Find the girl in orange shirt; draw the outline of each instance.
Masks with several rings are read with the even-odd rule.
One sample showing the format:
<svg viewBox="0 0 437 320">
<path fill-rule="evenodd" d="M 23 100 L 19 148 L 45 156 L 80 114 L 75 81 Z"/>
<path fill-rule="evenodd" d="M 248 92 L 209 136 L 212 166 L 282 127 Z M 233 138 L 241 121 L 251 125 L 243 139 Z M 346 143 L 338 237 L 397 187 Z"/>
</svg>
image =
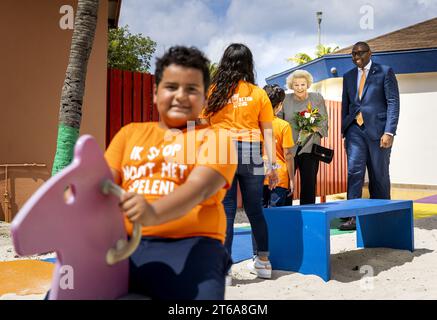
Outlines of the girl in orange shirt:
<svg viewBox="0 0 437 320">
<path fill-rule="evenodd" d="M 267 166 L 267 173 L 271 189 L 275 187 L 278 179 L 276 174 L 275 149 L 272 131 L 273 110 L 267 94 L 260 88 L 255 85 L 253 56 L 249 48 L 242 44 L 235 43 L 228 46 L 224 53 L 217 70 L 213 77 L 208 100 L 208 105 L 204 108 L 202 117 L 207 119 L 212 126 L 227 130 L 235 142 L 238 155 L 238 162 L 237 171 L 231 187 L 228 191 L 223 201 L 227 218 L 227 227 L 225 245 L 231 255 L 233 228 L 237 206 L 237 183 L 239 183 L 245 211 L 249 219 L 254 237 L 254 265 L 256 273 L 260 278 L 271 278 L 271 265 L 268 258 L 268 232 L 262 206 L 264 174 L 264 163 L 262 157 L 263 141 L 268 159 Z M 229 274 L 226 284 L 231 285 L 232 280 Z"/>
</svg>

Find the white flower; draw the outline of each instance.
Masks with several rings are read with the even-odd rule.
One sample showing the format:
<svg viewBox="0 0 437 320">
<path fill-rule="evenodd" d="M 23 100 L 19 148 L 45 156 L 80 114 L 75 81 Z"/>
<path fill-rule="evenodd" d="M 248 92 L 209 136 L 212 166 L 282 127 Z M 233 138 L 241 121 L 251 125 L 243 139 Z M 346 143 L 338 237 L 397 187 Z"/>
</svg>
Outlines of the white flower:
<svg viewBox="0 0 437 320">
<path fill-rule="evenodd" d="M 310 121 L 311 124 L 314 123 L 315 119 L 316 118 L 312 117 L 311 116 Z"/>
<path fill-rule="evenodd" d="M 305 118 L 307 118 L 307 119 L 311 117 L 311 113 L 307 112 L 305 112 Z"/>
</svg>

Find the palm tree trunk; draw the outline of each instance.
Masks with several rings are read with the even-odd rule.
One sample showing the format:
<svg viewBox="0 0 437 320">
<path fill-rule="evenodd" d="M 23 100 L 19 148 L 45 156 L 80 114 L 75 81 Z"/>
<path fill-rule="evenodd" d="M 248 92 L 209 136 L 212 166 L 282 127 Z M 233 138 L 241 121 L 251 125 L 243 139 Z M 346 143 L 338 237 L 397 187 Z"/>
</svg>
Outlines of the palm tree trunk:
<svg viewBox="0 0 437 320">
<path fill-rule="evenodd" d="M 99 5 L 99 0 L 78 0 L 78 4 L 74 27 L 70 52 L 70 56 L 62 91 L 59 114 L 57 146 L 52 172 L 52 175 L 54 175 L 72 162 L 74 147 L 79 135 L 82 113 L 82 108 L 88 61 L 92 49 L 97 22 L 97 17 Z"/>
</svg>

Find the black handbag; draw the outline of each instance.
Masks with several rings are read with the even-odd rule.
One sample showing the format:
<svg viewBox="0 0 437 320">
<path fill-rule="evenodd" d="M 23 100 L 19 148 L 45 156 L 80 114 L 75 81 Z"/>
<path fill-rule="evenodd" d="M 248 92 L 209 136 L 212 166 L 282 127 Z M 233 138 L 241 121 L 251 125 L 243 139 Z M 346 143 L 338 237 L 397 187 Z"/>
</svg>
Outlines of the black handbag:
<svg viewBox="0 0 437 320">
<path fill-rule="evenodd" d="M 312 145 L 311 156 L 316 159 L 324 162 L 328 164 L 332 161 L 334 154 L 334 150 L 327 148 L 321 146 L 317 144 L 314 144 Z"/>
</svg>

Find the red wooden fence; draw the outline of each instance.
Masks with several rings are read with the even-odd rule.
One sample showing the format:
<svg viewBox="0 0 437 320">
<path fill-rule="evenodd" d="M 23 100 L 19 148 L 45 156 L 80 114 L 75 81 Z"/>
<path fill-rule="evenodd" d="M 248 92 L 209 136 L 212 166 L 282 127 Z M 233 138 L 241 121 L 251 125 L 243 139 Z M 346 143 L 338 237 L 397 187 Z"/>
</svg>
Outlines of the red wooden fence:
<svg viewBox="0 0 437 320">
<path fill-rule="evenodd" d="M 121 127 L 132 122 L 158 121 L 159 117 L 156 109 L 153 105 L 153 88 L 154 76 L 150 74 L 144 73 L 116 70 L 118 69 L 108 69 L 107 98 L 107 114 L 106 137 L 106 146 Z"/>
<path fill-rule="evenodd" d="M 318 179 L 319 188 L 318 193 L 321 196 L 329 195 L 346 192 L 347 190 L 347 161 L 346 154 L 341 133 L 341 102 L 333 101 L 326 101 L 329 120 L 329 131 L 328 138 L 323 139 L 322 145 L 332 149 L 334 149 L 334 157 L 332 162 L 328 166 L 322 162 Z"/>
<path fill-rule="evenodd" d="M 107 119 L 106 142 L 107 145 L 122 126 L 132 122 L 157 121 L 160 119 L 156 108 L 153 104 L 153 88 L 154 76 L 150 74 L 109 69 L 108 71 L 107 112 Z M 322 145 L 329 148 L 334 149 L 334 156 L 333 160 L 330 164 L 320 163 L 319 171 L 317 179 L 317 195 L 321 197 L 322 202 L 326 200 L 326 195 L 329 195 L 346 192 L 347 182 L 347 177 L 346 156 L 341 136 L 341 102 L 327 100 L 326 103 L 329 119 L 329 133 L 328 138 L 322 139 Z M 295 187 L 294 198 L 299 200 L 300 192 L 300 178 L 298 172 L 295 181 Z M 238 207 L 242 207 L 241 196 L 238 192 Z"/>
</svg>

